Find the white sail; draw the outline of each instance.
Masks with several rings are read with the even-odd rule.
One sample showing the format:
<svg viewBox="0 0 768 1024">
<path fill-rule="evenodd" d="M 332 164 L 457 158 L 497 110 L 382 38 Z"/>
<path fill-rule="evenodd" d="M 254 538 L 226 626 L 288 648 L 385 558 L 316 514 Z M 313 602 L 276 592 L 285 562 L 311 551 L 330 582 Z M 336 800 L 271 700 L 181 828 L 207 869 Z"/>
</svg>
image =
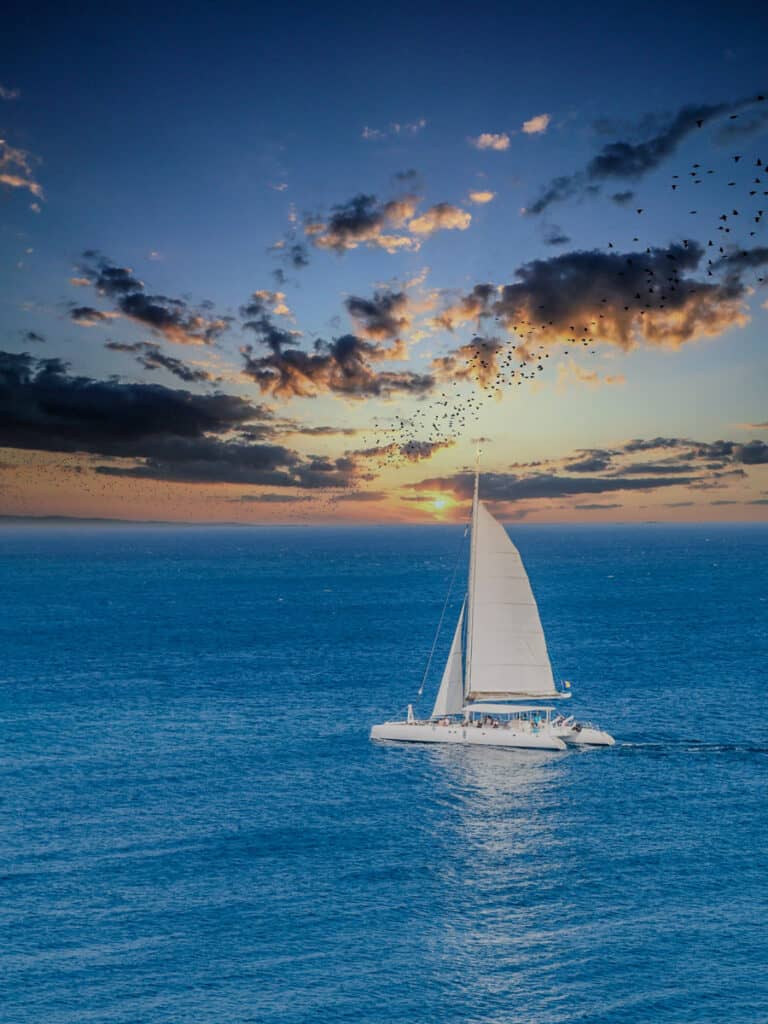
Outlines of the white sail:
<svg viewBox="0 0 768 1024">
<path fill-rule="evenodd" d="M 462 639 L 464 616 L 464 604 L 460 614 L 450 650 L 431 717 L 436 718 L 459 713 L 464 705 L 464 688 L 462 658 Z"/>
<path fill-rule="evenodd" d="M 479 501 L 474 500 L 472 562 L 470 574 L 467 655 L 467 696 L 471 701 L 486 698 L 526 699 L 561 696 L 556 689 L 538 610 L 522 560 L 503 527 Z"/>
</svg>

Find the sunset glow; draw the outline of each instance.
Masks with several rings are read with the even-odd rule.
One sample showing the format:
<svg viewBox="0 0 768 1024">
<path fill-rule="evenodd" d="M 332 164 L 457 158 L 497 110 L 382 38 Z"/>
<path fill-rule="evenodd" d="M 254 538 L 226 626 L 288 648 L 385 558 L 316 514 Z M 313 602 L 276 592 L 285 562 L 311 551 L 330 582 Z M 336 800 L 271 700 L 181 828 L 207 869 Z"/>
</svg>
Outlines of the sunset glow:
<svg viewBox="0 0 768 1024">
<path fill-rule="evenodd" d="M 595 68 L 573 76 L 561 60 L 542 64 L 534 53 L 548 22 L 496 12 L 522 46 L 513 61 L 492 47 L 443 49 L 428 20 L 415 13 L 409 30 L 423 62 L 408 82 L 397 80 L 355 23 L 345 21 L 335 42 L 344 52 L 336 77 L 307 71 L 319 52 L 311 30 L 289 17 L 241 12 L 238 32 L 199 12 L 175 23 L 173 39 L 184 65 L 173 68 L 154 33 L 141 34 L 143 76 L 127 83 L 101 44 L 97 26 L 86 17 L 53 12 L 43 33 L 22 18 L 2 68 L 0 108 L 4 336 L 0 358 L 0 515 L 237 522 L 452 521 L 465 516 L 477 437 L 483 437 L 484 494 L 499 515 L 517 521 L 763 520 L 768 500 L 765 206 L 768 110 L 754 31 L 741 38 L 738 62 L 724 55 L 719 33 L 700 35 L 703 58 L 679 70 L 674 31 L 626 39 L 583 11 L 566 52 L 600 35 L 612 63 L 611 90 Z M 646 66 L 643 44 L 669 72 L 652 95 L 635 87 Z M 208 79 L 209 38 L 219 39 L 228 57 Z M 472 16 L 453 12 L 463 39 L 477 30 Z M 163 124 L 163 142 L 145 144 L 146 126 Z M 71 61 L 59 62 L 61 33 L 72 41 Z M 82 114 L 63 121 L 57 103 Z M 36 71 L 19 56 L 34 49 Z M 130 47 L 116 31 L 111 46 Z"/>
</svg>

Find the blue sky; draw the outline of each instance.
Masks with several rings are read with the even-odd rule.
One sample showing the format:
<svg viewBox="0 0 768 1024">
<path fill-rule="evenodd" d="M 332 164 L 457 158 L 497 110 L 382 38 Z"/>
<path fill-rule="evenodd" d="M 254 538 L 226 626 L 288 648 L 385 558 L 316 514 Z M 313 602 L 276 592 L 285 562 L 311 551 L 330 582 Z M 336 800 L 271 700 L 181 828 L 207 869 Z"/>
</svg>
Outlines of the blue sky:
<svg viewBox="0 0 768 1024">
<path fill-rule="evenodd" d="M 244 5 L 135 6 L 116 14 L 95 5 L 10 8 L 0 49 L 0 138 L 24 159 L 23 182 L 5 181 L 0 229 L 2 347 L 12 358 L 5 395 L 21 387 L 34 408 L 9 403 L 1 445 L 0 511 L 13 514 L 94 514 L 167 518 L 430 517 L 434 495 L 450 495 L 449 513 L 464 514 L 461 475 L 478 432 L 484 435 L 489 470 L 508 476 L 497 492 L 501 512 L 532 519 L 600 517 L 600 509 L 579 512 L 571 453 L 582 448 L 613 451 L 601 475 L 615 480 L 628 465 L 623 443 L 632 438 L 670 437 L 691 444 L 655 452 L 691 466 L 692 444 L 731 443 L 718 469 L 704 469 L 705 451 L 673 494 L 656 459 L 658 486 L 611 493 L 605 517 L 627 517 L 760 518 L 766 489 L 761 448 L 766 418 L 765 291 L 760 260 L 741 273 L 737 298 L 722 289 L 702 314 L 700 289 L 684 310 L 696 320 L 689 336 L 620 344 L 596 330 L 579 351 L 551 331 L 541 338 L 548 362 L 520 387 L 508 381 L 475 412 L 472 377 L 434 364 L 481 336 L 509 346 L 517 340 L 499 307 L 445 329 L 435 319 L 479 284 L 519 284 L 519 267 L 581 252 L 640 254 L 690 242 L 705 250 L 687 275 L 706 287 L 707 241 L 742 250 L 766 246 L 763 221 L 747 232 L 747 165 L 768 154 L 767 120 L 756 98 L 768 87 L 762 49 L 768 18 L 751 5 L 652 4 L 606 9 L 602 4 L 378 7 L 292 5 L 278 12 Z M 113 389 L 115 399 L 175 401 L 184 390 L 204 407 L 216 392 L 252 404 L 264 462 L 244 472 L 237 460 L 244 419 L 194 427 L 209 459 L 235 467 L 224 472 L 187 454 L 185 469 L 168 461 L 171 426 L 133 446 L 98 442 L 121 428 L 107 419 L 88 435 L 81 423 L 51 419 L 40 398 L 42 385 L 72 390 L 78 376 Z M 314 373 L 309 394 L 279 391 L 240 351 L 262 361 L 270 351 L 262 317 L 285 333 L 279 345 L 312 355 L 316 338 L 356 337 L 366 377 L 352 388 Z M 143 297 L 164 296 L 171 308 L 234 320 L 200 347 L 119 306 L 124 291 L 100 291 L 98 266 L 130 269 Z M 404 198 L 412 204 L 402 221 L 388 220 L 382 232 L 401 238 L 394 252 L 371 240 L 328 239 L 334 211 L 364 194 L 374 209 Z M 694 107 L 707 111 L 701 128 L 686 127 L 644 173 L 592 179 L 584 172 L 607 145 L 635 146 L 668 136 L 676 117 L 691 118 Z M 404 295 L 398 329 L 378 328 L 349 317 L 348 300 Z M 438 436 L 423 427 L 445 388 L 469 415 Z M 577 175 L 569 193 L 539 214 L 525 213 L 555 179 Z M 260 334 L 239 311 L 261 292 Z M 374 426 L 415 414 L 416 425 L 382 435 Z M 739 205 L 730 235 L 716 234 L 720 214 Z M 286 247 L 300 243 L 307 266 L 286 265 Z M 61 360 L 54 383 L 34 377 L 50 359 Z M 72 315 L 78 306 L 101 311 L 96 325 Z M 687 179 L 694 162 L 702 164 L 701 188 Z M 328 428 L 325 434 L 296 433 L 295 426 Z M 510 465 L 538 461 L 523 474 Z M 536 497 L 522 498 L 530 476 Z M 493 134 L 498 149 L 477 141 Z"/>
</svg>

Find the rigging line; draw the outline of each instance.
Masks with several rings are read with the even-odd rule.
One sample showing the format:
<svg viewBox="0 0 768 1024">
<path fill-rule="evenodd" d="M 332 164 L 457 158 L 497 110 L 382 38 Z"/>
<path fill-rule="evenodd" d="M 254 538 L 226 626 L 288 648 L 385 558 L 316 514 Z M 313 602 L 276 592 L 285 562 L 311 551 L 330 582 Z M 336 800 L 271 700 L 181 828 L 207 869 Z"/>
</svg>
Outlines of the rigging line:
<svg viewBox="0 0 768 1024">
<path fill-rule="evenodd" d="M 420 686 L 417 695 L 418 699 L 422 696 L 444 619 L 452 592 L 462 555 L 464 544 L 469 528 L 468 524 L 465 528 L 459 548 L 447 594 L 443 606 L 439 621 Z"/>
</svg>

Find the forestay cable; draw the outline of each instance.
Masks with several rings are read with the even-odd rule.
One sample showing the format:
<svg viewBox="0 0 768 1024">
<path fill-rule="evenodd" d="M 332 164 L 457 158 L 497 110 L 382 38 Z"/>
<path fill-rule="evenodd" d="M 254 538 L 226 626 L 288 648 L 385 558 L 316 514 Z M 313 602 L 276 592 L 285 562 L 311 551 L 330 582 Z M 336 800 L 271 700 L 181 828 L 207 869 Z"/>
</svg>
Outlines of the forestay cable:
<svg viewBox="0 0 768 1024">
<path fill-rule="evenodd" d="M 422 697 L 441 630 L 454 585 L 461 559 L 465 539 L 469 530 L 469 524 L 465 528 L 459 548 L 451 579 L 442 610 L 439 621 L 420 686 L 417 695 L 417 699 Z"/>
</svg>

